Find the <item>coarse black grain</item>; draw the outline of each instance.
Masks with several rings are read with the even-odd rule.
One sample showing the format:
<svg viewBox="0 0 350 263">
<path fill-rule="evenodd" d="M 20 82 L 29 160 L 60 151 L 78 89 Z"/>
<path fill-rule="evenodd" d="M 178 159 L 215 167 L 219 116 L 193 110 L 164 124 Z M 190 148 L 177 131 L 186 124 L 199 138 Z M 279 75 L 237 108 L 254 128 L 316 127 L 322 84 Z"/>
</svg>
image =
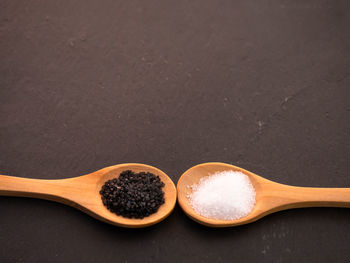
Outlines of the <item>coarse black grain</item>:
<svg viewBox="0 0 350 263">
<path fill-rule="evenodd" d="M 111 212 L 124 217 L 141 219 L 158 211 L 158 208 L 165 202 L 163 189 L 164 184 L 157 175 L 147 172 L 136 173 L 130 170 L 126 170 L 121 173 L 119 177 L 107 181 L 102 187 L 100 191 L 102 202 Z"/>
</svg>

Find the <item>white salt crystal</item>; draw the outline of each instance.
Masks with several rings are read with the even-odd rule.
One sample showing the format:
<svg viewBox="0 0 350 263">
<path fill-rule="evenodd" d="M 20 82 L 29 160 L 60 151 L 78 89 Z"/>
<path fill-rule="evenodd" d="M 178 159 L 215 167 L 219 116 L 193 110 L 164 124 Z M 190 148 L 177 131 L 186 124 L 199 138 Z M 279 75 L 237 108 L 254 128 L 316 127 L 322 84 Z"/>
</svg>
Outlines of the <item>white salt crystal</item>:
<svg viewBox="0 0 350 263">
<path fill-rule="evenodd" d="M 190 202 L 194 210 L 199 214 L 208 218 L 226 220 L 236 220 L 248 215 L 252 210 L 255 204 L 255 198 L 256 194 L 253 186 L 248 176 L 241 172 L 233 171 L 223 171 L 201 178 L 198 184 L 192 186 L 192 194 L 189 195 Z"/>
</svg>

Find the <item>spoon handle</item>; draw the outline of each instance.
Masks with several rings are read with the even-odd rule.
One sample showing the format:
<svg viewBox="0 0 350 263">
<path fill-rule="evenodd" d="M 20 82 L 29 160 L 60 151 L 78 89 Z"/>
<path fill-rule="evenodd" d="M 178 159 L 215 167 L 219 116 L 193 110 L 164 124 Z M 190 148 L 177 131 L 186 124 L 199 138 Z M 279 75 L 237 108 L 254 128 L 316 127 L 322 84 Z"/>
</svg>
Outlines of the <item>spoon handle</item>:
<svg viewBox="0 0 350 263">
<path fill-rule="evenodd" d="M 270 199 L 271 205 L 280 208 L 276 210 L 279 210 L 292 208 L 311 207 L 350 207 L 350 188 L 322 188 L 304 187 L 300 187 L 284 185 L 280 185 L 269 191 L 269 196 L 266 198 Z"/>
<path fill-rule="evenodd" d="M 69 196 L 69 188 L 71 180 L 67 179 L 49 180 L 33 179 L 17 177 L 2 175 L 0 175 L 0 196 L 8 196 L 27 197 L 44 199 L 66 203 L 68 202 Z"/>
</svg>

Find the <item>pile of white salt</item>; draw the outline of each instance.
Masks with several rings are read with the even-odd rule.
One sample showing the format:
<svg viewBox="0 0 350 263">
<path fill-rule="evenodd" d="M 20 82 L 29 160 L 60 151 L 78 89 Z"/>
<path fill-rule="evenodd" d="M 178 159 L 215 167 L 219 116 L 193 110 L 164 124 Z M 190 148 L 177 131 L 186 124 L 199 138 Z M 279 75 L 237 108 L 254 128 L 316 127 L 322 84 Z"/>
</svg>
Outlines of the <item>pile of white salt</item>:
<svg viewBox="0 0 350 263">
<path fill-rule="evenodd" d="M 196 212 L 201 215 L 208 218 L 226 220 L 235 220 L 247 216 L 252 210 L 255 204 L 255 200 L 256 194 L 253 186 L 248 176 L 241 172 L 233 171 L 223 171 L 201 178 L 198 184 L 192 186 L 192 194 L 189 195 L 191 205 Z"/>
</svg>

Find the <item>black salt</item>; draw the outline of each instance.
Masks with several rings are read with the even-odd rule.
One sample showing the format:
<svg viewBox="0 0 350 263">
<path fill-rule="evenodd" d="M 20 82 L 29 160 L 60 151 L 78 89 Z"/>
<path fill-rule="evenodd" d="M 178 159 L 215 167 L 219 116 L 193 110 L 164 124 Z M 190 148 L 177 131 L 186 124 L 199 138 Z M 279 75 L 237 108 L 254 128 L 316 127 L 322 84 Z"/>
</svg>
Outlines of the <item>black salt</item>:
<svg viewBox="0 0 350 263">
<path fill-rule="evenodd" d="M 158 211 L 158 208 L 165 202 L 163 189 L 164 184 L 157 175 L 147 172 L 142 172 L 138 173 L 128 170 L 122 172 L 118 178 L 108 180 L 101 188 L 100 192 L 103 204 L 112 212 L 118 215 L 129 218 L 136 218 L 140 219 L 150 215 Z"/>
</svg>

